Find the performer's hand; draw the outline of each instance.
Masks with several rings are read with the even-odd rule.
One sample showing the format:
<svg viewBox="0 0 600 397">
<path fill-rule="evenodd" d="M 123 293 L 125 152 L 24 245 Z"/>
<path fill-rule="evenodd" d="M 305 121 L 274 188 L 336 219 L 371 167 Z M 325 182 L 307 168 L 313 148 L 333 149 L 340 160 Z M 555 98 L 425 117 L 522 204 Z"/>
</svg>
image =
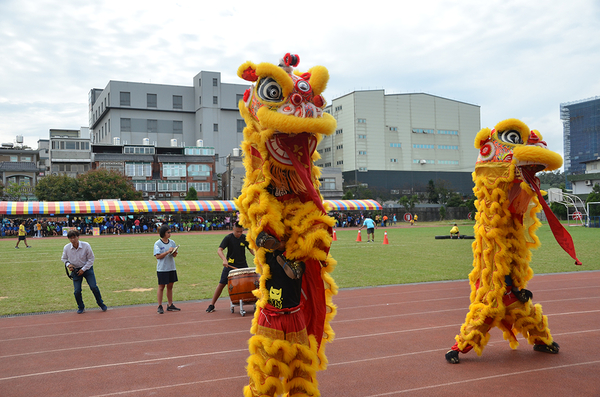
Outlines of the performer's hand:
<svg viewBox="0 0 600 397">
<path fill-rule="evenodd" d="M 223 266 L 226 267 L 230 267 L 230 266 L 226 260 L 223 261 Z"/>
<path fill-rule="evenodd" d="M 84 271 L 81 269 L 80 269 L 77 274 L 79 276 L 83 275 Z"/>
<path fill-rule="evenodd" d="M 71 264 L 70 263 L 67 267 L 70 271 L 74 271 L 74 266 Z"/>
</svg>

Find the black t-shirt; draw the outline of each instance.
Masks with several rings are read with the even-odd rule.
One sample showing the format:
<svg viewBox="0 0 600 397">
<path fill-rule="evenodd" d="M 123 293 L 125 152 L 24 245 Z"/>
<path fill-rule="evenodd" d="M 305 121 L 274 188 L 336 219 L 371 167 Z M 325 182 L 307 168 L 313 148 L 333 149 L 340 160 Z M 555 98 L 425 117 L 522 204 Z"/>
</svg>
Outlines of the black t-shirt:
<svg viewBox="0 0 600 397">
<path fill-rule="evenodd" d="M 276 259 L 276 255 L 281 254 L 281 252 L 277 252 L 273 253 L 266 253 L 266 262 L 268 263 L 272 277 L 266 281 L 266 288 L 269 293 L 268 303 L 275 307 L 280 309 L 297 307 L 301 300 L 302 278 L 298 279 L 290 279 Z"/>
<path fill-rule="evenodd" d="M 245 252 L 245 248 L 249 248 L 249 244 L 246 240 L 246 235 L 242 234 L 239 239 L 235 237 L 233 233 L 229 233 L 222 241 L 219 247 L 227 251 L 226 257 L 229 264 L 233 266 L 238 268 L 243 267 L 247 267 Z"/>
</svg>

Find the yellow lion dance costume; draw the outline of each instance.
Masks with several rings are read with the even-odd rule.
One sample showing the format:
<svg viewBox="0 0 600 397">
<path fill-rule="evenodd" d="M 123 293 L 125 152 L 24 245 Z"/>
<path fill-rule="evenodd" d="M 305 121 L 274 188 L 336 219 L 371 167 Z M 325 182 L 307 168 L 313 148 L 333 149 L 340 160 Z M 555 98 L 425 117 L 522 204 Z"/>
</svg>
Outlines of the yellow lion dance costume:
<svg viewBox="0 0 600 397">
<path fill-rule="evenodd" d="M 535 232 L 541 224 L 535 215 L 543 208 L 552 230 L 560 245 L 580 264 L 575 255 L 572 239 L 547 206 L 539 189 L 539 179 L 534 175 L 540 171 L 552 171 L 563 165 L 561 155 L 548 150 L 538 130 L 531 131 L 521 120 L 509 119 L 498 123 L 493 131 L 488 128 L 482 129 L 475 138 L 475 146 L 480 152 L 473 175 L 477 212 L 474 230 L 476 240 L 473 244 L 473 269 L 469 276 L 471 288 L 469 312 L 452 349 L 446 353 L 447 361 L 454 364 L 459 363 L 459 352 L 466 353 L 473 348 L 479 356 L 490 338 L 489 330 L 493 327 L 502 329 L 504 339 L 510 342 L 510 347 L 516 349 L 518 344 L 515 331 L 523 335 L 536 351 L 558 354 L 559 345 L 554 341 L 547 324 L 547 317 L 543 315 L 541 305 L 530 302 L 533 294 L 525 288 L 534 274 L 529 265 L 531 258 L 531 249 L 540 247 L 540 242 Z"/>
<path fill-rule="evenodd" d="M 327 216 L 319 190 L 320 171 L 313 163 L 320 157 L 315 150 L 323 136 L 332 134 L 336 127 L 335 119 L 323 111 L 326 102 L 320 94 L 325 90 L 329 77 L 327 69 L 318 65 L 301 74 L 293 70 L 299 64 L 299 56 L 287 53 L 279 64 L 246 62 L 238 68 L 238 76 L 255 84 L 246 91 L 238 106 L 246 124 L 242 146 L 246 176 L 242 192 L 235 202 L 240 212 L 240 223 L 249 229 L 248 234 L 250 245 L 256 252 L 254 263 L 261 276 L 259 289 L 254 291 L 258 299 L 251 329 L 248 364 L 249 385 L 244 388 L 244 396 L 320 396 L 315 371 L 325 369 L 327 362 L 323 343 L 332 341 L 334 334 L 329 323 L 336 313 L 330 297 L 338 292 L 331 274 L 336 263 L 329 254 L 332 237 L 333 218 Z"/>
</svg>

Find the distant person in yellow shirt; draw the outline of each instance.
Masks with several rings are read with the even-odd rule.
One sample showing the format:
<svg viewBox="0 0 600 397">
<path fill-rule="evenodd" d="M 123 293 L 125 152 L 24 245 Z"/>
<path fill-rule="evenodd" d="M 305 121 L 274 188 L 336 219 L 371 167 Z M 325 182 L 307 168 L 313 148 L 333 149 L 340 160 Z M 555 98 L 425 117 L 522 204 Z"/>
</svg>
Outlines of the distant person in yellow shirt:
<svg viewBox="0 0 600 397">
<path fill-rule="evenodd" d="M 27 248 L 31 248 L 32 247 L 27 244 L 26 236 L 27 238 L 27 235 L 25 227 L 25 223 L 26 222 L 22 221 L 19 227 L 18 234 L 18 241 L 15 247 L 17 250 L 19 247 L 20 241 L 24 241 L 25 244 Z"/>
<path fill-rule="evenodd" d="M 456 223 L 455 223 L 452 228 L 451 227 L 450 234 L 451 238 L 459 238 L 460 234 L 459 233 L 459 229 Z"/>
</svg>

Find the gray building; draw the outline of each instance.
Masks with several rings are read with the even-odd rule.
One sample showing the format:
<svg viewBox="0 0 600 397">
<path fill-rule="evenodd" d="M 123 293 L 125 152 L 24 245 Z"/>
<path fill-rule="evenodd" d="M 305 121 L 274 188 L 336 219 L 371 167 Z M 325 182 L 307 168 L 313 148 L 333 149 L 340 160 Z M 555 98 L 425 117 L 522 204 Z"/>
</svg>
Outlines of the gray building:
<svg viewBox="0 0 600 397">
<path fill-rule="evenodd" d="M 430 179 L 438 185 L 443 184 L 447 189 L 471 196 L 473 185 L 471 175 L 479 152 L 473 148 L 473 140 L 480 128 L 480 106 L 422 93 L 386 95 L 383 90 L 356 91 L 333 100 L 326 110 L 337 119 L 337 131 L 331 136 L 324 138 L 318 148 L 321 158 L 316 164 L 325 168 L 334 167 L 341 168 L 345 185 L 361 185 L 383 190 L 393 195 L 410 194 L 424 191 Z"/>
<path fill-rule="evenodd" d="M 193 77 L 192 86 L 181 86 L 115 81 L 110 81 L 104 89 L 92 89 L 89 94 L 89 124 L 91 139 L 94 144 L 118 144 L 151 145 L 158 147 L 176 146 L 183 147 L 187 146 L 214 148 L 217 159 L 217 173 L 225 172 L 226 168 L 225 158 L 233 149 L 239 147 L 243 138 L 244 122 L 238 111 L 237 105 L 249 84 L 222 84 L 220 73 L 203 71 Z"/>
<path fill-rule="evenodd" d="M 66 175 L 72 177 L 85 173 L 91 169 L 91 151 L 89 131 L 87 127 L 81 127 L 81 130 L 54 129 L 50 129 L 49 134 L 49 154 L 46 166 L 46 175 Z"/>
<path fill-rule="evenodd" d="M 39 178 L 43 175 L 44 166 L 39 164 L 39 151 L 16 146 L 12 143 L 3 143 L 0 147 L 0 180 L 4 187 L 5 199 L 21 201 L 35 200 L 34 190 Z M 13 190 L 14 196 L 9 195 L 8 189 L 14 184 L 19 186 L 18 190 Z"/>
</svg>

